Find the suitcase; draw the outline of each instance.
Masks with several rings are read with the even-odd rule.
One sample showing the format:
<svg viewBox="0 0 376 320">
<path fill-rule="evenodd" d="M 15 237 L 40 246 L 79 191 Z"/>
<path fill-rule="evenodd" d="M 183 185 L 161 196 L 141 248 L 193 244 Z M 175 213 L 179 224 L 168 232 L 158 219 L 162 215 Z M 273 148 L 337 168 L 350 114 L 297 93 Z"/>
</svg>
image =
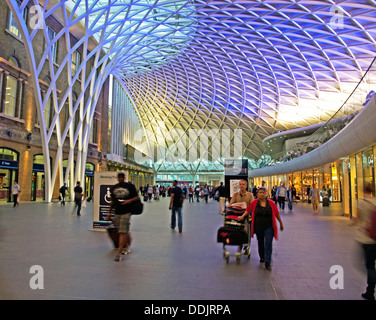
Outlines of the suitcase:
<svg viewBox="0 0 376 320">
<path fill-rule="evenodd" d="M 146 195 L 148 194 L 144 195 L 144 200 L 145 202 L 148 201 L 148 195 Z"/>
<path fill-rule="evenodd" d="M 118 230 L 114 225 L 110 225 L 107 229 L 108 234 L 113 243 L 115 248 L 118 248 L 119 246 L 119 235 Z"/>
<path fill-rule="evenodd" d="M 329 207 L 330 204 L 329 199 L 330 198 L 324 197 L 323 200 L 323 206 L 325 207 Z"/>
<path fill-rule="evenodd" d="M 217 241 L 218 243 L 222 243 L 228 245 L 242 245 L 248 243 L 248 236 L 246 232 L 242 229 L 236 227 L 232 227 L 226 226 L 218 229 L 217 236 Z"/>
</svg>

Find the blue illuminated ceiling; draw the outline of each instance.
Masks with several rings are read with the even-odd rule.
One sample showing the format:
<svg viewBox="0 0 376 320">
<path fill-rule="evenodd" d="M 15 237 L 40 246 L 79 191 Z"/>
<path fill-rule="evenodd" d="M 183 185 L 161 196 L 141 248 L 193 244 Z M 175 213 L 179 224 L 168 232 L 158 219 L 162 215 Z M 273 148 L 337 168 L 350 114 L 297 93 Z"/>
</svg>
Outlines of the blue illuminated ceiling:
<svg viewBox="0 0 376 320">
<path fill-rule="evenodd" d="M 158 122 L 163 122 L 169 130 L 181 129 L 187 132 L 191 128 L 243 129 L 243 153 L 245 157 L 258 159 L 264 151 L 262 140 L 278 131 L 314 124 L 326 120 L 338 109 L 355 87 L 376 54 L 376 5 L 374 1 L 285 1 L 218 0 L 214 1 L 194 1 L 196 12 L 196 30 L 188 47 L 166 65 L 149 73 L 124 78 L 135 101 L 144 125 L 150 132 L 158 132 Z M 363 94 L 354 105 L 354 109 L 361 107 Z M 364 87 L 364 96 L 370 88 Z"/>
<path fill-rule="evenodd" d="M 325 121 L 340 107 L 359 81 L 375 55 L 376 49 L 376 4 L 375 0 L 347 1 L 308 0 L 304 1 L 281 0 L 277 1 L 235 0 L 180 0 L 39 0 L 45 12 L 59 17 L 65 28 L 55 38 L 61 38 L 67 30 L 81 32 L 84 39 L 68 48 L 71 55 L 80 44 L 92 51 L 82 56 L 82 66 L 102 48 L 103 55 L 95 63 L 99 75 L 112 74 L 122 79 L 133 100 L 143 126 L 147 133 L 147 140 L 159 144 L 158 134 L 162 126 L 168 133 L 178 129 L 187 134 L 190 129 L 243 129 L 242 156 L 256 160 L 266 151 L 261 141 L 280 130 L 301 127 Z M 190 171 L 222 170 L 224 166 L 202 161 L 197 164 L 187 163 L 183 160 L 178 170 L 185 170 L 189 165 Z M 367 93 L 374 88 L 375 79 L 370 77 L 355 98 L 352 109 L 360 109 Z M 15 7 L 35 4 L 35 0 L 5 0 Z M 160 163 L 159 170 L 177 168 L 174 164 Z M 49 51 L 45 50 L 40 66 L 45 62 Z M 95 39 L 97 46 L 91 47 L 89 39 Z M 166 149 L 169 143 L 161 142 Z M 72 76 L 73 84 L 78 76 Z"/>
</svg>

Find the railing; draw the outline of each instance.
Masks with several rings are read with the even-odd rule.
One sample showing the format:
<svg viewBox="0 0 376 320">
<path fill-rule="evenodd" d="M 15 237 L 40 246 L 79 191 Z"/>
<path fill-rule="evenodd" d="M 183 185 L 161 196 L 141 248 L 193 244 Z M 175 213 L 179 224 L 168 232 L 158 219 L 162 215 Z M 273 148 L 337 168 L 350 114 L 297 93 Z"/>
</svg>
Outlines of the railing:
<svg viewBox="0 0 376 320">
<path fill-rule="evenodd" d="M 375 57 L 366 72 L 353 91 L 343 104 L 330 119 L 321 126 L 313 133 L 298 143 L 284 151 L 273 154 L 266 154 L 262 155 L 257 163 L 257 168 L 263 168 L 276 165 L 281 164 L 311 152 L 331 139 L 341 131 L 350 123 L 369 101 L 376 92 L 376 57 Z"/>
</svg>

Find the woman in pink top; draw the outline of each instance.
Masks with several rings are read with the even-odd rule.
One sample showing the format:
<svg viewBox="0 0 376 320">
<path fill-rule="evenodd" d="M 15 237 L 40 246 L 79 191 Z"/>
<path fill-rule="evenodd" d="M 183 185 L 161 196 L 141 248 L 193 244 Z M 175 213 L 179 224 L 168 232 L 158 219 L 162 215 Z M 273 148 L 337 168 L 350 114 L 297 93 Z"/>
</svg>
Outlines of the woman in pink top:
<svg viewBox="0 0 376 320">
<path fill-rule="evenodd" d="M 271 271 L 272 242 L 274 237 L 278 241 L 278 234 L 277 219 L 280 224 L 280 230 L 283 231 L 284 227 L 277 207 L 274 202 L 266 198 L 266 193 L 264 188 L 258 188 L 257 195 L 258 199 L 251 202 L 245 213 L 238 220 L 243 220 L 246 216 L 250 214 L 252 215 L 251 230 L 251 238 L 256 233 L 258 241 L 258 249 L 261 263 L 265 262 L 265 268 Z"/>
</svg>

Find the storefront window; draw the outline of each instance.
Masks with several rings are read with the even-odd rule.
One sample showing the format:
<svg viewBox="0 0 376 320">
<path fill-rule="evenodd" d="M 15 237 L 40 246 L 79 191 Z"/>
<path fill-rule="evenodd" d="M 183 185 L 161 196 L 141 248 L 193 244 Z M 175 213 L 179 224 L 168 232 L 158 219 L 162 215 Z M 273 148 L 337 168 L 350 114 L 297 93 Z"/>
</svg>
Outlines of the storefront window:
<svg viewBox="0 0 376 320">
<path fill-rule="evenodd" d="M 10 190 L 11 186 L 17 178 L 18 174 L 18 153 L 12 150 L 4 148 L 0 148 L 0 202 L 4 202 L 11 201 L 11 195 Z"/>
<path fill-rule="evenodd" d="M 363 181 L 365 186 L 369 183 L 374 185 L 375 181 L 374 174 L 375 174 L 374 169 L 374 152 L 373 148 L 369 148 L 362 153 L 363 173 Z"/>
</svg>

